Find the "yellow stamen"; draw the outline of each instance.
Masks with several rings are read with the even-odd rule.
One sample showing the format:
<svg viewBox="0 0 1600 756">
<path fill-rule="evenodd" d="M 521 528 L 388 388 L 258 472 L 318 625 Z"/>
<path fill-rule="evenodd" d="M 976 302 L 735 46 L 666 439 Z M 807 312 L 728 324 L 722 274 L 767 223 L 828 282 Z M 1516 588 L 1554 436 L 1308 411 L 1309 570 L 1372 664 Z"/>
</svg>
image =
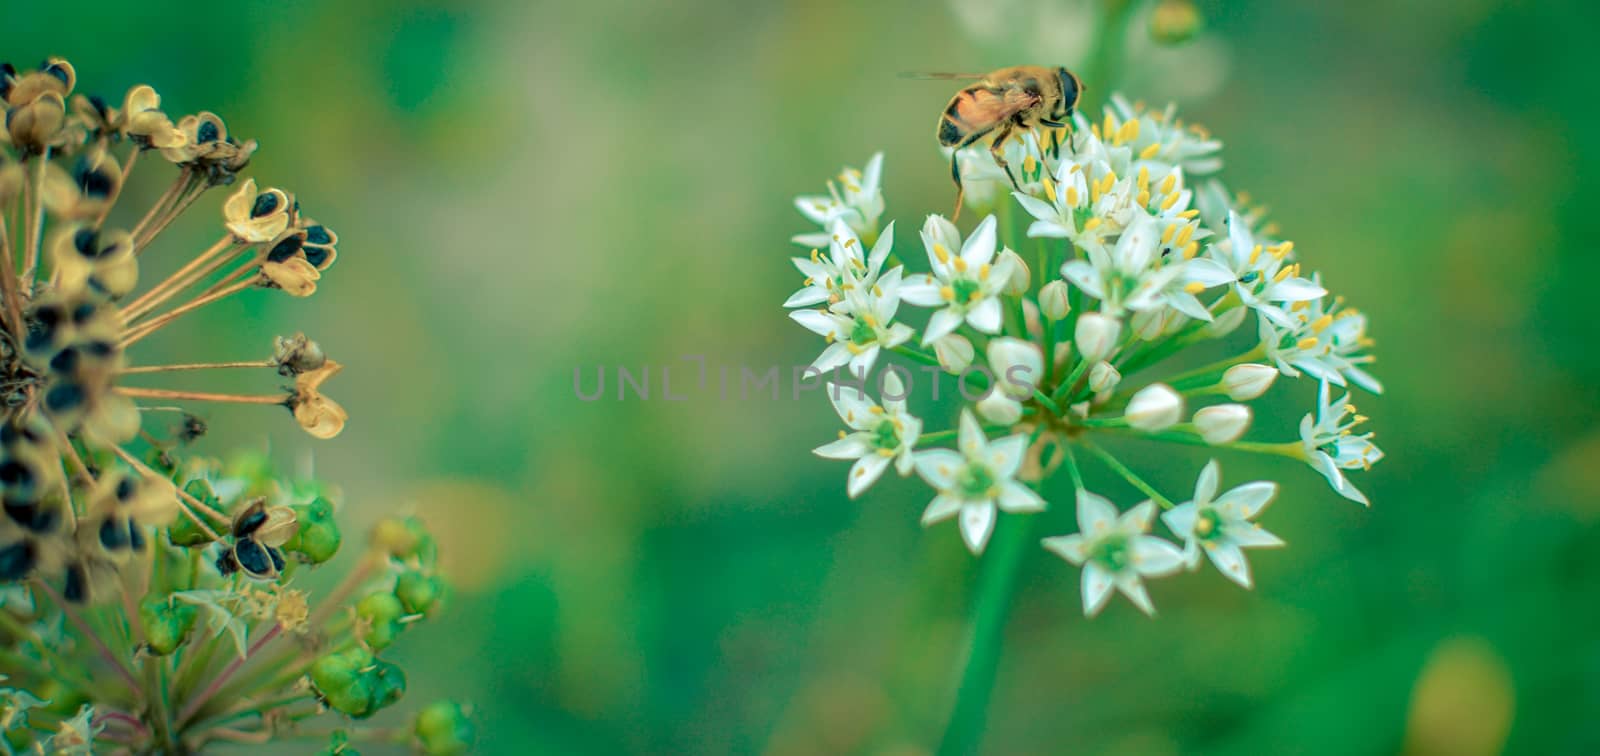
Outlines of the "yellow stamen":
<svg viewBox="0 0 1600 756">
<path fill-rule="evenodd" d="M 1203 292 L 1206 288 L 1203 283 L 1196 281 L 1188 283 L 1184 286 L 1184 290 L 1188 293 L 1193 294 L 1197 294 Z"/>
<path fill-rule="evenodd" d="M 953 301 L 955 297 L 955 292 L 951 286 L 942 286 L 939 291 L 941 298 L 947 301 Z"/>
<path fill-rule="evenodd" d="M 1256 264 L 1263 249 L 1263 247 L 1258 243 L 1253 249 L 1248 260 L 1248 264 L 1252 266 Z"/>
<path fill-rule="evenodd" d="M 1140 130 L 1139 121 L 1136 119 L 1125 122 L 1119 130 L 1117 136 L 1117 142 L 1120 144 L 1130 142 L 1134 140 L 1138 137 Z"/>
<path fill-rule="evenodd" d="M 1175 238 L 1175 244 L 1180 245 L 1188 243 L 1192 236 L 1196 226 L 1192 225 L 1185 225 Z"/>
<path fill-rule="evenodd" d="M 1306 337 L 1298 341 L 1296 347 L 1301 350 L 1307 350 L 1317 345 L 1318 341 L 1317 337 Z"/>
<path fill-rule="evenodd" d="M 1178 213 L 1178 217 L 1186 219 L 1193 219 L 1199 215 L 1199 210 L 1194 208 Z"/>
<path fill-rule="evenodd" d="M 1148 160 L 1154 158 L 1159 151 L 1161 147 L 1160 143 L 1152 143 L 1142 150 L 1139 156 L 1141 159 Z"/>
<path fill-rule="evenodd" d="M 1070 186 L 1067 188 L 1066 199 L 1066 204 L 1071 207 L 1077 207 L 1079 198 L 1076 186 Z"/>
<path fill-rule="evenodd" d="M 1102 219 L 1098 217 L 1094 217 L 1087 220 L 1084 224 L 1083 230 L 1086 232 L 1095 230 L 1097 228 L 1102 224 Z"/>
<path fill-rule="evenodd" d="M 967 263 L 963 258 L 957 257 L 953 259 L 953 267 L 958 272 L 966 272 L 968 265 Z"/>
<path fill-rule="evenodd" d="M 875 405 L 869 409 L 869 412 L 875 415 L 882 415 L 885 411 L 883 407 Z"/>
<path fill-rule="evenodd" d="M 1170 173 L 1164 178 L 1159 187 L 1162 194 L 1167 194 L 1172 192 L 1176 184 L 1176 172 Z"/>
<path fill-rule="evenodd" d="M 1164 230 L 1161 237 L 1161 241 L 1162 245 L 1167 245 L 1173 241 L 1175 231 L 1177 230 L 1177 226 L 1169 225 Z"/>
<path fill-rule="evenodd" d="M 1167 196 L 1160 206 L 1163 211 L 1169 210 L 1178 203 L 1181 197 L 1180 193 L 1174 192 Z"/>
<path fill-rule="evenodd" d="M 1044 177 L 1042 181 L 1044 190 L 1048 200 L 1053 204 L 1057 202 L 1057 193 L 1053 181 L 1048 177 Z"/>
<path fill-rule="evenodd" d="M 1191 259 L 1198 253 L 1198 242 L 1191 241 L 1182 249 L 1182 255 L 1184 259 Z"/>
<path fill-rule="evenodd" d="M 941 264 L 948 264 L 951 256 L 949 252 L 942 244 L 936 243 L 933 249 L 935 255 Z"/>
<path fill-rule="evenodd" d="M 1331 315 L 1325 314 L 1312 323 L 1311 327 L 1313 331 L 1319 333 L 1326 329 L 1335 320 Z"/>
<path fill-rule="evenodd" d="M 990 273 L 991 268 L 990 264 L 986 263 L 981 265 L 979 272 L 979 276 L 980 280 L 986 280 Z"/>
</svg>

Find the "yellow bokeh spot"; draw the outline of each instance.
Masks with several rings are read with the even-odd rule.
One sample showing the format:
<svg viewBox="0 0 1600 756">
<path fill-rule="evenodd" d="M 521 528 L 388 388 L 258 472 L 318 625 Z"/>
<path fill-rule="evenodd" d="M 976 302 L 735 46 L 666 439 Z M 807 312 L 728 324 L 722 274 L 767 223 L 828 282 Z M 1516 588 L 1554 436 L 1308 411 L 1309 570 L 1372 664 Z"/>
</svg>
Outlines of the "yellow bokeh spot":
<svg viewBox="0 0 1600 756">
<path fill-rule="evenodd" d="M 1403 752 L 1419 756 L 1468 756 L 1497 754 L 1502 752 L 1512 723 L 1515 706 L 1514 691 L 1510 672 L 1495 648 L 1482 638 L 1464 636 L 1446 639 L 1433 649 L 1412 690 Z"/>
</svg>

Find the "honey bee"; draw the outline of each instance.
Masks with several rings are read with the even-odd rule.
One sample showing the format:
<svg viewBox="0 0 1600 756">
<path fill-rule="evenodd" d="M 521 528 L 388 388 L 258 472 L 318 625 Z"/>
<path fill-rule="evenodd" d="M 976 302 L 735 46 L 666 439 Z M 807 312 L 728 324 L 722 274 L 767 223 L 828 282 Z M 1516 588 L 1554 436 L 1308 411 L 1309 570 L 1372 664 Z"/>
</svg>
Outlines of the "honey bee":
<svg viewBox="0 0 1600 756">
<path fill-rule="evenodd" d="M 1014 132 L 1044 126 L 1054 129 L 1066 128 L 1084 87 L 1078 77 L 1065 67 L 1014 66 L 983 74 L 939 73 L 906 74 L 910 78 L 978 80 L 952 97 L 939 119 L 937 137 L 940 145 L 954 148 L 951 158 L 951 175 L 958 188 L 957 215 L 961 205 L 962 187 L 956 152 L 982 140 L 988 139 L 990 153 L 998 166 L 1005 170 L 1015 188 L 1018 183 L 1002 153 L 1004 145 Z M 1059 132 L 1051 131 L 1051 151 L 1059 153 Z"/>
</svg>

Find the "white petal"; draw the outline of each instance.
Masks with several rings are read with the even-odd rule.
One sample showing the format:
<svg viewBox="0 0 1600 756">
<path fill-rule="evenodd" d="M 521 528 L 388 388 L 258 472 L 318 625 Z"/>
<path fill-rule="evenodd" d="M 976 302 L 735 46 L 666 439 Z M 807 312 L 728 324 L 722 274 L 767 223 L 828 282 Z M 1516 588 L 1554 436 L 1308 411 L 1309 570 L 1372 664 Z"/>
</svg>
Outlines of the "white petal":
<svg viewBox="0 0 1600 756">
<path fill-rule="evenodd" d="M 852 356 L 847 347 L 842 343 L 834 343 L 826 348 L 823 352 L 812 364 L 813 369 L 821 373 L 827 373 L 850 362 Z"/>
<path fill-rule="evenodd" d="M 959 419 L 958 432 L 958 447 L 961 453 L 968 458 L 980 458 L 987 448 L 987 440 L 975 416 L 970 409 L 963 409 Z"/>
<path fill-rule="evenodd" d="M 996 509 L 991 502 L 974 504 L 966 504 L 962 506 L 960 514 L 960 528 L 963 539 L 971 552 L 975 555 L 981 555 L 992 532 L 996 517 Z"/>
<path fill-rule="evenodd" d="M 962 504 L 959 499 L 938 494 L 929 504 L 922 515 L 920 523 L 924 528 L 937 523 L 956 515 L 961 509 Z"/>
<path fill-rule="evenodd" d="M 940 292 L 941 284 L 934 278 L 925 274 L 907 276 L 899 288 L 900 299 L 915 306 L 924 307 L 939 307 L 946 304 Z"/>
<path fill-rule="evenodd" d="M 1196 504 L 1192 502 L 1187 502 L 1165 512 L 1161 516 L 1162 521 L 1172 533 L 1187 540 L 1192 538 L 1198 510 Z"/>
<path fill-rule="evenodd" d="M 818 335 L 827 336 L 832 335 L 836 338 L 841 338 L 840 325 L 836 316 L 813 309 L 790 311 L 789 316 L 795 321 Z"/>
<path fill-rule="evenodd" d="M 1111 573 L 1097 563 L 1090 562 L 1083 569 L 1081 589 L 1085 615 L 1091 617 L 1097 615 L 1106 605 L 1115 582 Z"/>
<path fill-rule="evenodd" d="M 950 334 L 962 323 L 963 317 L 951 309 L 947 308 L 935 312 L 931 317 L 924 333 L 922 345 L 928 345 Z"/>
<path fill-rule="evenodd" d="M 1080 565 L 1089 559 L 1088 541 L 1080 534 L 1069 535 L 1044 538 L 1041 542 L 1044 548 L 1061 556 L 1074 564 Z"/>
<path fill-rule="evenodd" d="M 988 461 L 997 476 L 1004 479 L 1013 478 L 1021 466 L 1027 451 L 1028 436 L 1024 434 L 1017 434 L 989 442 L 988 453 Z"/>
<path fill-rule="evenodd" d="M 983 220 L 966 240 L 962 247 L 960 255 L 968 265 L 975 268 L 991 262 L 994 256 L 996 247 L 996 216 L 990 215 Z"/>
<path fill-rule="evenodd" d="M 1146 500 L 1122 514 L 1117 523 L 1125 532 L 1140 533 L 1147 531 L 1154 518 L 1156 510 L 1156 504 L 1150 500 Z"/>
<path fill-rule="evenodd" d="M 1246 588 L 1252 587 L 1250 572 L 1244 555 L 1238 546 L 1228 543 L 1218 543 L 1206 549 L 1207 554 L 1215 566 L 1226 576 L 1235 582 Z"/>
<path fill-rule="evenodd" d="M 1236 277 L 1232 271 L 1213 260 L 1206 258 L 1196 258 L 1186 263 L 1184 267 L 1184 280 L 1199 282 L 1209 288 L 1235 281 Z"/>
<path fill-rule="evenodd" d="M 1079 491 L 1077 497 L 1077 517 L 1080 533 L 1088 537 L 1098 536 L 1112 529 L 1116 524 L 1118 513 L 1114 505 L 1104 497 L 1087 491 Z"/>
<path fill-rule="evenodd" d="M 882 231 L 877 239 L 868 256 L 868 270 L 872 273 L 879 271 L 892 250 L 894 225 L 892 220 Z"/>
<path fill-rule="evenodd" d="M 1127 572 L 1117 578 L 1115 582 L 1117 589 L 1128 597 L 1130 601 L 1147 615 L 1153 616 L 1155 612 L 1153 604 L 1142 582 L 1136 573 Z"/>
<path fill-rule="evenodd" d="M 1065 279 L 1094 299 L 1101 300 L 1105 299 L 1099 274 L 1087 261 L 1076 259 L 1067 262 L 1062 266 L 1061 273 Z"/>
<path fill-rule="evenodd" d="M 813 453 L 823 458 L 843 460 L 854 460 L 873 452 L 873 447 L 868 442 L 864 434 L 853 434 L 816 448 Z"/>
<path fill-rule="evenodd" d="M 829 399 L 841 419 L 848 425 L 857 430 L 865 430 L 876 426 L 880 416 L 872 412 L 874 405 L 868 397 L 855 387 L 829 382 L 824 385 Z"/>
<path fill-rule="evenodd" d="M 997 297 L 990 296 L 985 298 L 969 311 L 965 321 L 981 332 L 989 334 L 999 333 L 1003 324 L 1003 316 L 1000 302 Z"/>
<path fill-rule="evenodd" d="M 871 453 L 860 458 L 850 470 L 847 487 L 847 493 L 852 499 L 857 497 L 880 478 L 885 469 L 889 466 L 890 458 L 876 453 Z"/>
<path fill-rule="evenodd" d="M 1040 221 L 1056 222 L 1060 215 L 1054 206 L 1044 201 L 1021 192 L 1013 192 L 1013 195 L 1029 214 Z"/>
<path fill-rule="evenodd" d="M 1285 545 L 1282 539 L 1253 523 L 1241 523 L 1228 525 L 1227 536 L 1230 541 L 1244 548 L 1281 547 Z"/>
<path fill-rule="evenodd" d="M 1217 491 L 1220 472 L 1220 467 L 1216 460 L 1212 459 L 1204 467 L 1198 477 L 1195 490 L 1194 501 L 1199 505 L 1203 506 L 1211 502 Z"/>
<path fill-rule="evenodd" d="M 1142 535 L 1132 538 L 1130 549 L 1134 567 L 1141 575 L 1152 576 L 1168 575 L 1180 569 L 1185 561 L 1182 551 L 1167 541 L 1153 536 Z"/>
<path fill-rule="evenodd" d="M 1014 481 L 1008 481 L 1003 486 L 998 502 L 999 508 L 1005 511 L 1015 513 L 1030 513 L 1043 511 L 1045 507 L 1045 501 L 1035 492 L 1030 487 Z"/>
<path fill-rule="evenodd" d="M 915 466 L 918 473 L 929 485 L 939 490 L 948 490 L 954 487 L 957 475 L 965 468 L 965 459 L 957 452 L 946 449 L 933 449 L 915 453 Z"/>
<path fill-rule="evenodd" d="M 1290 278 L 1272 285 L 1266 295 L 1270 301 L 1279 302 L 1288 302 L 1311 301 L 1326 296 L 1328 292 L 1323 288 L 1303 278 Z"/>
<path fill-rule="evenodd" d="M 817 286 L 812 286 L 797 291 L 786 300 L 783 306 L 788 308 L 803 307 L 811 307 L 826 301 L 829 295 L 825 288 Z"/>
<path fill-rule="evenodd" d="M 1258 481 L 1238 486 L 1225 493 L 1218 501 L 1218 505 L 1236 508 L 1241 519 L 1252 519 L 1270 503 L 1277 493 L 1278 487 L 1275 482 L 1265 481 Z"/>
</svg>

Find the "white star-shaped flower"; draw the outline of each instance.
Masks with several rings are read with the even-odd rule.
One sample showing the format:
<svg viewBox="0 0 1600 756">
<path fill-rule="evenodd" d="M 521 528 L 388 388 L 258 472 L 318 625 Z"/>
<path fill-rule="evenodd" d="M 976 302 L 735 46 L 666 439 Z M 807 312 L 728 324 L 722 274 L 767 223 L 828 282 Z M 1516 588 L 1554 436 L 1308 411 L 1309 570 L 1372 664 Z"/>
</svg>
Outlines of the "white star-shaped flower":
<svg viewBox="0 0 1600 756">
<path fill-rule="evenodd" d="M 1244 484 L 1217 495 L 1220 473 L 1218 463 L 1213 459 L 1203 469 L 1197 481 L 1193 499 L 1162 514 L 1162 520 L 1173 533 L 1184 539 L 1191 568 L 1197 565 L 1201 550 L 1226 577 L 1246 588 L 1252 587 L 1251 574 L 1242 549 L 1283 546 L 1282 540 L 1251 521 L 1268 505 L 1277 493 L 1277 483 L 1261 481 Z"/>
<path fill-rule="evenodd" d="M 896 372 L 886 370 L 883 387 L 883 404 L 879 405 L 857 388 L 828 383 L 826 389 L 835 410 L 852 432 L 841 434 L 838 440 L 815 449 L 814 453 L 825 458 L 856 461 L 848 474 L 847 491 L 851 498 L 857 497 L 879 479 L 892 462 L 900 476 L 908 476 L 914 468 L 913 449 L 921 432 L 922 422 L 907 411 L 905 386 Z"/>
<path fill-rule="evenodd" d="M 973 554 L 981 554 L 993 530 L 998 510 L 1015 513 L 1031 513 L 1044 510 L 1045 502 L 1038 494 L 1014 479 L 1026 455 L 1028 436 L 1019 434 L 991 441 L 986 438 L 976 418 L 969 409 L 963 409 L 959 423 L 958 450 L 937 449 L 919 452 L 915 461 L 916 471 L 938 492 L 921 517 L 924 527 L 959 514 L 959 528 L 964 541 Z"/>
<path fill-rule="evenodd" d="M 1299 265 L 1288 264 L 1293 245 L 1287 243 L 1267 244 L 1256 239 L 1247 221 L 1235 211 L 1229 209 L 1226 220 L 1228 239 L 1207 248 L 1209 258 L 1231 273 L 1235 291 L 1246 305 L 1280 327 L 1292 327 L 1294 323 L 1291 314 L 1281 305 L 1315 300 L 1328 294 L 1321 286 L 1299 275 Z"/>
<path fill-rule="evenodd" d="M 1082 490 L 1076 499 L 1079 533 L 1043 539 L 1043 546 L 1082 568 L 1082 597 L 1085 615 L 1097 615 L 1107 603 L 1114 587 L 1147 614 L 1154 615 L 1154 607 L 1143 584 L 1143 578 L 1164 576 L 1179 570 L 1186 562 L 1182 552 L 1168 541 L 1146 534 L 1155 515 L 1156 503 L 1147 500 L 1119 516 L 1115 507 L 1104 497 Z"/>
<path fill-rule="evenodd" d="M 1350 431 L 1367 419 L 1356 413 L 1354 406 L 1348 403 L 1349 394 L 1329 402 L 1329 382 L 1323 380 L 1319 389 L 1318 406 L 1315 413 L 1304 416 L 1300 425 L 1300 435 L 1307 462 L 1326 478 L 1335 491 L 1350 500 L 1369 505 L 1367 497 L 1352 484 L 1342 470 L 1368 469 L 1383 458 L 1384 454 L 1371 440 L 1372 433 L 1354 434 Z M 1354 416 L 1346 423 L 1347 414 Z"/>
<path fill-rule="evenodd" d="M 934 274 L 909 276 L 901 288 L 901 295 L 908 303 L 919 306 L 941 308 L 932 315 L 924 334 L 923 345 L 930 344 L 953 332 L 964 322 L 981 332 L 989 334 L 999 333 L 1003 324 L 1001 296 L 1013 271 L 1012 258 L 1004 256 L 996 261 L 996 220 L 992 215 L 985 218 L 964 242 L 953 224 L 939 216 L 935 215 L 928 218 L 921 233 Z"/>
<path fill-rule="evenodd" d="M 858 376 L 869 375 L 880 353 L 909 341 L 916 333 L 910 326 L 893 322 L 899 306 L 902 268 L 896 267 L 886 273 L 870 288 L 855 288 L 846 292 L 843 300 L 831 309 L 807 309 L 791 311 L 790 317 L 808 329 L 828 339 L 829 345 L 812 364 L 813 369 L 825 373 L 848 364 L 852 373 Z"/>
<path fill-rule="evenodd" d="M 829 251 L 824 255 L 814 248 L 809 258 L 799 257 L 791 258 L 793 263 L 806 277 L 804 287 L 788 298 L 784 307 L 811 307 L 826 303 L 832 306 L 848 306 L 845 294 L 853 289 L 869 288 L 876 283 L 883 265 L 892 250 L 893 225 L 892 221 L 868 253 L 863 254 L 861 240 L 844 222 L 836 220 L 831 225 L 831 235 L 825 244 Z"/>
<path fill-rule="evenodd" d="M 879 235 L 877 223 L 885 208 L 881 187 L 883 155 L 880 151 L 870 158 L 863 171 L 846 167 L 837 178 L 837 184 L 832 181 L 828 183 L 829 194 L 800 196 L 795 199 L 795 206 L 802 214 L 822 228 L 823 232 L 800 234 L 793 237 L 794 242 L 805 246 L 818 248 L 829 245 L 833 222 L 842 221 L 858 236 L 874 240 Z"/>
</svg>

